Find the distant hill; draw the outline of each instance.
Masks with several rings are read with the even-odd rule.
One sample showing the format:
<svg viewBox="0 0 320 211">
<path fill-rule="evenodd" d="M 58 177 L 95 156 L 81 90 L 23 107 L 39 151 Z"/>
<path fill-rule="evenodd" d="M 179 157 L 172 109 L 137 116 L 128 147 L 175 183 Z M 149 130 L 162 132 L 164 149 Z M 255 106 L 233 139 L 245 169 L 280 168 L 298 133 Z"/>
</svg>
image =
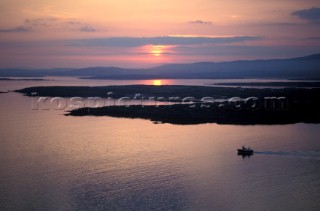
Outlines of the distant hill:
<svg viewBox="0 0 320 211">
<path fill-rule="evenodd" d="M 136 69 L 126 69 L 115 67 L 89 67 L 87 68 L 75 69 L 67 71 L 58 72 L 53 74 L 53 75 L 58 76 L 98 76 L 117 75 L 129 75 L 136 72 L 141 74 L 142 70 Z"/>
<path fill-rule="evenodd" d="M 274 78 L 297 79 L 309 79 L 320 78 L 320 54 L 315 54 L 310 56 L 287 59 L 261 60 L 245 60 L 226 62 L 203 62 L 187 64 L 169 64 L 147 69 L 127 69 L 115 67 L 94 67 L 75 69 L 70 69 L 64 68 L 58 69 L 36 70 L 10 69 L 4 69 L 0 70 L 0 77 L 31 77 L 54 76 L 73 76 L 91 79 L 153 79 L 157 78 L 168 79 L 227 79 L 250 78 Z"/>
<path fill-rule="evenodd" d="M 0 69 L 0 77 L 42 77 L 47 76 L 56 75 L 62 72 L 67 72 L 73 70 L 72 68 L 63 68 L 45 69 L 34 70 L 26 69 L 12 68 L 8 68 L 6 69 Z"/>
<path fill-rule="evenodd" d="M 184 75 L 188 78 L 301 78 L 299 77 L 309 78 L 320 77 L 320 54 L 310 56 L 290 59 L 266 60 L 242 61 L 223 62 L 215 63 L 206 62 L 189 64 L 181 64 L 165 65 L 158 67 L 152 69 L 156 74 L 176 76 Z"/>
</svg>

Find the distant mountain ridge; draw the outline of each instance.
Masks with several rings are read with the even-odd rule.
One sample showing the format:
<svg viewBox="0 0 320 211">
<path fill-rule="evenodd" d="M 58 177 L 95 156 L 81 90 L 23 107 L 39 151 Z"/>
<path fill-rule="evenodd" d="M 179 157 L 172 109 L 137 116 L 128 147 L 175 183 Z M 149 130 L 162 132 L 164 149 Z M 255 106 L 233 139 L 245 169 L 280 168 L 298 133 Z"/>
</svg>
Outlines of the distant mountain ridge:
<svg viewBox="0 0 320 211">
<path fill-rule="evenodd" d="M 226 62 L 202 62 L 186 64 L 167 64 L 152 68 L 142 69 L 128 69 L 116 67 L 103 67 L 73 68 L 62 68 L 35 70 L 13 69 L 0 69 L 0 77 L 32 77 L 55 76 L 72 76 L 90 79 L 167 79 L 227 79 L 250 78 L 266 78 L 307 79 L 320 78 L 320 53 L 308 56 L 295 58 L 285 59 L 257 60 L 242 60 Z"/>
</svg>

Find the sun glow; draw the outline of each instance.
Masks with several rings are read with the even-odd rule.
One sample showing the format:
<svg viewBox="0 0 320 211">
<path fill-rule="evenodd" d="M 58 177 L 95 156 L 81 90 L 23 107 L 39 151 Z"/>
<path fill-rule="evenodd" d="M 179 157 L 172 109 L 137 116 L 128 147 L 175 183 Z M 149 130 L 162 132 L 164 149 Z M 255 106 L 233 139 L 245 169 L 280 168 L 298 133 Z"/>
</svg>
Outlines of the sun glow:
<svg viewBox="0 0 320 211">
<path fill-rule="evenodd" d="M 156 86 L 161 86 L 162 85 L 162 81 L 160 80 L 153 80 L 153 85 Z"/>
<path fill-rule="evenodd" d="M 158 45 L 153 45 L 151 50 L 151 54 L 158 57 L 162 55 L 164 46 Z"/>
</svg>

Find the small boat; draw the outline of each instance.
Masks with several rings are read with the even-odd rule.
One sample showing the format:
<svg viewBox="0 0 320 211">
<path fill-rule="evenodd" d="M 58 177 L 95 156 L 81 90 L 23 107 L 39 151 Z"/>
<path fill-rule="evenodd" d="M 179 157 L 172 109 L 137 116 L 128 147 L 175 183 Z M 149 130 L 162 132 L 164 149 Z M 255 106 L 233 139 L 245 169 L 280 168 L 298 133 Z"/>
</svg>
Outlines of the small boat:
<svg viewBox="0 0 320 211">
<path fill-rule="evenodd" d="M 249 147 L 242 146 L 242 148 L 238 149 L 237 150 L 239 155 L 252 155 L 254 151 L 254 150 Z"/>
</svg>

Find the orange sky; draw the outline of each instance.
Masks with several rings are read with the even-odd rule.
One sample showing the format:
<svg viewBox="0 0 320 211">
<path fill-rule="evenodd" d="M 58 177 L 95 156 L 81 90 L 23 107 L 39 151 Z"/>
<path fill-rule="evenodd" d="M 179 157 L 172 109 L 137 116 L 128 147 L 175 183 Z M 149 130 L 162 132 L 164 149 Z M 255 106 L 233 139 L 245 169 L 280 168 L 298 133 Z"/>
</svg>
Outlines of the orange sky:
<svg viewBox="0 0 320 211">
<path fill-rule="evenodd" d="M 238 59 L 283 58 L 305 55 L 320 52 L 320 2 L 316 0 L 284 0 L 280 1 L 274 0 L 265 1 L 259 0 L 226 0 L 222 1 L 204 0 L 119 0 L 115 1 L 103 0 L 72 0 L 68 1 L 54 0 L 1 0 L 0 5 L 0 68 L 13 67 L 43 68 L 64 67 L 107 66 L 134 67 L 147 67 L 165 63 L 178 63 L 204 61 L 221 61 Z M 115 40 L 109 38 L 121 38 Z"/>
</svg>

